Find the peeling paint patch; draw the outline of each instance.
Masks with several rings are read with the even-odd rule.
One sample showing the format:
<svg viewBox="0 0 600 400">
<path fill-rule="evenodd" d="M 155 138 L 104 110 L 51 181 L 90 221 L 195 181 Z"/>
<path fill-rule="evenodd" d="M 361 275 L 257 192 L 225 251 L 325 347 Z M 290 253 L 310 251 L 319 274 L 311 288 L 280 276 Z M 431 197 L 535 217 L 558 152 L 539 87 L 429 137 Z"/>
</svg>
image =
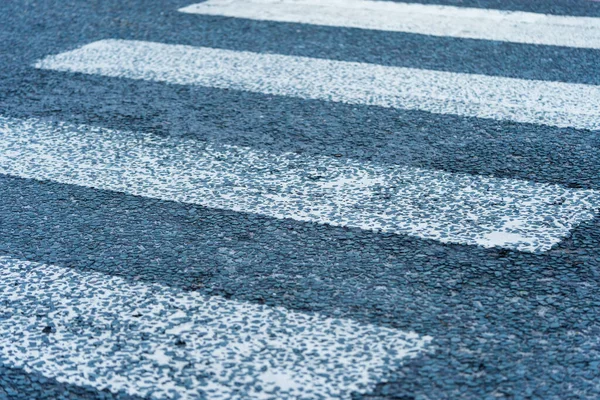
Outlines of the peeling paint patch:
<svg viewBox="0 0 600 400">
<path fill-rule="evenodd" d="M 61 382 L 154 398 L 202 399 L 350 398 L 353 392 L 365 393 L 371 390 L 406 359 L 419 354 L 433 338 L 418 334 L 358 323 L 350 320 L 326 318 L 317 314 L 302 314 L 279 307 L 269 307 L 202 295 L 156 284 L 150 285 L 92 272 L 83 273 L 67 268 L 0 257 L 0 302 L 2 306 L 0 322 L 0 363 L 6 366 L 21 368 L 28 372 L 36 372 Z"/>
</svg>

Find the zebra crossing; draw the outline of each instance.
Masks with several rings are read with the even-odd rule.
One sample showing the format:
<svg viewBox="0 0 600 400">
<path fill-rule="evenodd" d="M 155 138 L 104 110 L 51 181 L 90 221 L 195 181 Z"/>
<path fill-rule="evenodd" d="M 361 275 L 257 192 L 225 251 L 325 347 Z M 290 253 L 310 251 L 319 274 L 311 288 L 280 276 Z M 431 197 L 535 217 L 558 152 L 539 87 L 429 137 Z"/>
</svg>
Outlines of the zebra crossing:
<svg viewBox="0 0 600 400">
<path fill-rule="evenodd" d="M 373 392 L 382 382 L 393 381 L 395 372 L 412 361 L 444 350 L 440 331 L 413 328 L 407 320 L 390 328 L 373 320 L 308 312 L 279 305 L 258 305 L 246 299 L 214 297 L 172 284 L 153 283 L 151 279 L 116 276 L 101 266 L 72 270 L 63 262 L 35 262 L 33 257 L 1 257 L 4 276 L 0 299 L 6 307 L 1 321 L 0 358 L 1 364 L 69 384 L 133 396 L 160 398 L 348 398 Z M 0 115 L 0 174 L 15 179 L 93 191 L 180 204 L 233 212 L 233 218 L 266 218 L 288 223 L 314 224 L 329 229 L 356 229 L 359 235 L 396 235 L 415 238 L 417 248 L 444 243 L 481 261 L 492 250 L 513 250 L 530 263 L 550 253 L 580 227 L 595 223 L 600 199 L 596 188 L 569 187 L 565 184 L 455 172 L 327 155 L 275 152 L 190 138 L 161 137 L 151 132 L 109 128 L 37 117 L 23 118 Z M 142 81 L 185 87 L 202 87 L 311 101 L 424 112 L 444 118 L 471 118 L 571 130 L 585 134 L 600 129 L 600 91 L 596 85 L 471 74 L 146 41 L 109 38 L 92 41 L 34 61 L 32 68 L 69 79 L 80 74 L 106 79 Z M 343 2 L 211 0 L 174 10 L 180 13 L 240 18 L 281 23 L 300 23 L 540 45 L 598 49 L 600 18 L 538 15 L 530 13 L 357 0 Z M 231 281 L 242 270 L 223 264 Z M 387 260 L 375 259 L 382 268 L 397 268 Z M 376 285 L 385 292 L 399 288 Z M 422 308 L 433 307 L 434 301 L 426 300 Z"/>
</svg>

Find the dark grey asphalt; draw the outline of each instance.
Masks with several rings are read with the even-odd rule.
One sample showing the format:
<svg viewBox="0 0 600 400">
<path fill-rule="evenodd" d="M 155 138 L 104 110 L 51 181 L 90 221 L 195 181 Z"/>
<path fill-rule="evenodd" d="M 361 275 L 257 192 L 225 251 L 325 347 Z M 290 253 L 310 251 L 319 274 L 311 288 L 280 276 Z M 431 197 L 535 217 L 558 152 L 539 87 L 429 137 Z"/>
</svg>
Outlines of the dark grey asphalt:
<svg viewBox="0 0 600 400">
<path fill-rule="evenodd" d="M 363 399 L 485 399 L 489 398 L 600 399 L 600 219 L 584 224 L 552 251 L 541 254 L 443 244 L 413 238 L 260 217 L 59 184 L 0 176 L 0 254 L 175 286 L 224 297 L 274 305 L 414 331 L 435 337 L 436 352 L 408 361 L 393 379 Z M 39 58 L 108 37 L 297 55 L 522 78 L 600 84 L 600 51 L 501 43 L 187 15 L 175 11 L 191 1 L 88 1 L 19 0 L 0 3 L 0 115 L 18 117 L 33 116 L 120 129 L 132 129 L 266 149 L 273 152 L 297 151 L 309 154 L 339 154 L 356 159 L 563 184 L 571 187 L 600 188 L 600 136 L 595 132 L 295 99 L 240 92 L 43 71 L 29 67 Z M 0 399 L 102 399 L 131 397 L 62 384 L 21 370 L 0 367 Z M 600 17 L 600 1 L 479 1 L 445 2 L 449 4 Z"/>
</svg>

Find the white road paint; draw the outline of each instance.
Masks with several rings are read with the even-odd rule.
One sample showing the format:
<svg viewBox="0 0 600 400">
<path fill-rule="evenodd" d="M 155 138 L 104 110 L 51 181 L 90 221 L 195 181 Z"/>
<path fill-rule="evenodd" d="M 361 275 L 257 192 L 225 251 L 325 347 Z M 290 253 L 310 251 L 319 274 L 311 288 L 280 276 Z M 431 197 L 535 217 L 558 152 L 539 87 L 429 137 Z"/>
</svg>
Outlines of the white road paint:
<svg viewBox="0 0 600 400">
<path fill-rule="evenodd" d="M 316 314 L 303 314 L 280 307 L 270 307 L 207 296 L 158 285 L 134 282 L 93 272 L 77 272 L 73 269 L 0 257 L 2 276 L 0 283 L 0 363 L 6 366 L 22 368 L 27 372 L 37 372 L 62 382 L 153 398 L 199 399 L 233 399 L 350 398 L 352 392 L 368 392 L 407 359 L 416 355 L 431 341 L 431 337 L 340 319 L 332 319 Z M 51 333 L 42 332 L 47 325 L 53 329 Z"/>
<path fill-rule="evenodd" d="M 75 50 L 48 57 L 34 64 L 37 68 L 189 85 L 197 85 L 311 99 L 424 111 L 441 114 L 447 114 L 586 129 L 600 129 L 600 87 L 591 85 L 528 80 L 480 75 L 384 66 L 372 64 L 269 54 L 265 54 L 137 41 L 101 40 Z"/>
<path fill-rule="evenodd" d="M 402 234 L 449 243 L 502 247 L 534 252 L 548 250 L 581 222 L 593 218 L 600 204 L 600 193 L 592 190 L 580 190 L 519 180 L 466 175 L 320 156 L 312 157 L 293 153 L 273 154 L 242 147 L 208 144 L 194 140 L 166 139 L 143 133 L 125 132 L 30 119 L 0 118 L 0 173 L 39 180 L 47 180 L 217 208 L 288 219 Z"/>
<path fill-rule="evenodd" d="M 548 15 L 535 13 L 421 4 L 386 1 L 354 0 L 210 0 L 182 8 L 178 11 L 187 13 L 222 16 L 271 21 L 401 32 L 438 36 L 513 42 L 518 43 L 600 49 L 600 18 Z"/>
</svg>

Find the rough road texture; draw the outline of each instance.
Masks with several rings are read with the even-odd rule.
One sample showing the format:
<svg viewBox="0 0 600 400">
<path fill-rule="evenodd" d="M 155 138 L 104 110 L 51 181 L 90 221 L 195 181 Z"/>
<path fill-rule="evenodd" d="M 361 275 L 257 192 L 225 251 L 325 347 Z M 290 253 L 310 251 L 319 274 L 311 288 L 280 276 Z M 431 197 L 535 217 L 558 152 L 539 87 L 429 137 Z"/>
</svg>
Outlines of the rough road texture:
<svg viewBox="0 0 600 400">
<path fill-rule="evenodd" d="M 371 324 L 431 336 L 436 350 L 406 362 L 368 394 L 354 397 L 368 399 L 465 399 L 522 398 L 555 399 L 600 398 L 600 254 L 600 226 L 598 218 L 581 224 L 569 237 L 544 254 L 439 243 L 410 237 L 257 216 L 56 183 L 1 176 L 0 181 L 0 253 L 13 258 L 57 265 L 232 299 Z M 149 132 L 164 137 L 178 136 L 281 153 L 328 156 L 477 175 L 524 179 L 572 188 L 596 189 L 600 187 L 600 144 L 598 132 L 459 117 L 204 88 L 38 70 L 30 66 L 37 60 L 102 39 L 126 39 L 254 51 L 519 78 L 599 85 L 600 52 L 594 50 L 559 48 L 243 20 L 182 14 L 175 11 L 191 2 L 178 0 L 158 1 L 20 1 L 0 2 L 0 115 L 82 123 L 113 129 Z M 128 395 L 69 385 L 15 368 L 0 368 L 0 399 L 126 399 Z M 457 1 L 449 4 L 600 17 L 600 3 L 589 1 L 524 1 Z"/>
</svg>

